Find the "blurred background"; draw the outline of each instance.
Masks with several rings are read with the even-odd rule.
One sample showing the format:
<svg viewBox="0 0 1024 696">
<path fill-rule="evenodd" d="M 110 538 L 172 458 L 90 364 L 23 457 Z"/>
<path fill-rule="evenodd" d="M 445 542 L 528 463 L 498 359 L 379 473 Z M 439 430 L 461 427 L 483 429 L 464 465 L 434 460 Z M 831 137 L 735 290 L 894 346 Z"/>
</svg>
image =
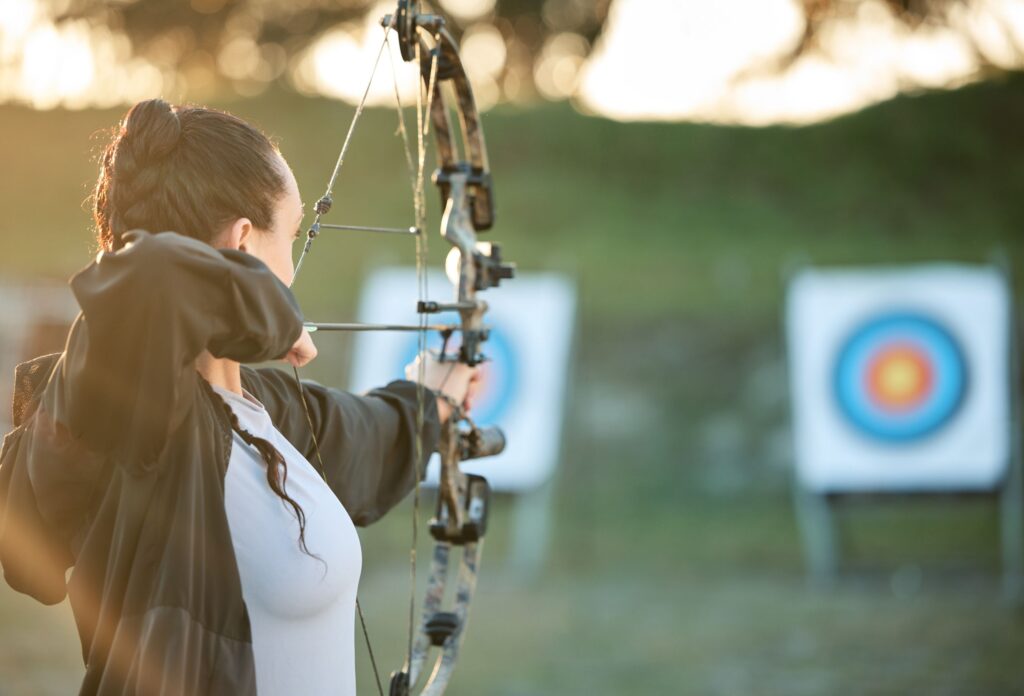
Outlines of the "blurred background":
<svg viewBox="0 0 1024 696">
<path fill-rule="evenodd" d="M 1024 694 L 1024 616 L 1002 600 L 998 496 L 872 496 L 835 509 L 842 550 L 841 576 L 827 589 L 809 585 L 793 501 L 795 459 L 784 316 L 788 274 L 805 266 L 891 266 L 937 261 L 1005 264 L 1018 305 L 1024 290 L 1024 0 L 437 0 L 460 44 L 483 114 L 498 202 L 494 238 L 522 271 L 553 271 L 571 278 L 579 293 L 559 458 L 549 491 L 551 523 L 526 540 L 548 548 L 541 566 L 523 571 L 511 550 L 524 517 L 511 495 L 498 498 L 466 640 L 449 694 L 538 694 Z M 323 190 L 382 38 L 378 20 L 392 5 L 358 0 L 4 0 L 0 5 L 0 308 L 8 362 L 59 348 L 68 301 L 65 279 L 94 255 L 88 199 L 102 146 L 130 103 L 154 96 L 214 105 L 249 119 L 274 137 L 295 171 L 308 209 Z M 83 670 L 69 607 L 46 608 L 2 585 L 0 589 L 0 696 L 74 693 Z M 352 222 L 407 226 L 412 209 L 388 66 L 382 66 L 334 196 Z M 382 669 L 398 668 L 404 655 L 410 509 L 406 504 L 363 534 L 362 599 Z M 371 268 L 414 261 L 407 240 L 349 237 L 318 243 L 296 291 L 308 316 L 337 321 L 352 316 Z M 345 338 L 319 337 L 321 356 L 306 374 L 331 384 L 347 384 L 353 348 Z M 414 103 L 416 75 L 400 64 L 397 79 L 406 104 Z M 360 692 L 374 691 L 364 649 L 359 646 Z M 436 194 L 428 190 L 432 231 L 438 216 Z"/>
</svg>

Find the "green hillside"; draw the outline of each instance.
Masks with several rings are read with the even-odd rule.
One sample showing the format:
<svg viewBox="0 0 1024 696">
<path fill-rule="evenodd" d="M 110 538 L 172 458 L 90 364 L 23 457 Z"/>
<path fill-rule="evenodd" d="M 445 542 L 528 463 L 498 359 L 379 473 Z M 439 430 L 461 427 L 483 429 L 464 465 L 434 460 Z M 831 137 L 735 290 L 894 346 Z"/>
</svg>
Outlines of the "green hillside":
<svg viewBox="0 0 1024 696">
<path fill-rule="evenodd" d="M 993 245 L 1015 249 L 1015 233 L 1024 223 L 1021 188 L 1024 177 L 1024 133 L 1019 126 L 1024 110 L 1024 79 L 1017 76 L 956 91 L 901 98 L 852 116 L 808 128 L 747 129 L 684 124 L 622 124 L 580 116 L 565 106 L 496 109 L 484 116 L 498 194 L 499 222 L 493 234 L 524 267 L 568 267 L 577 272 L 587 292 L 587 319 L 596 322 L 687 312 L 715 315 L 720 311 L 773 312 L 779 297 L 778 268 L 790 262 L 894 262 L 923 258 L 982 258 Z M 121 111 L 39 112 L 2 105 L 0 153 L 10 169 L 4 179 L 0 271 L 64 274 L 83 262 L 88 218 L 82 205 L 96 172 L 93 158 Z M 256 100 L 219 104 L 255 121 L 276 138 L 295 169 L 305 198 L 311 202 L 321 194 L 352 112 L 344 105 L 279 93 Z M 368 110 L 338 186 L 338 208 L 354 219 L 407 222 L 411 212 L 394 111 Z M 317 250 L 357 275 L 379 240 L 351 239 Z M 396 241 L 395 255 L 408 250 Z"/>
</svg>

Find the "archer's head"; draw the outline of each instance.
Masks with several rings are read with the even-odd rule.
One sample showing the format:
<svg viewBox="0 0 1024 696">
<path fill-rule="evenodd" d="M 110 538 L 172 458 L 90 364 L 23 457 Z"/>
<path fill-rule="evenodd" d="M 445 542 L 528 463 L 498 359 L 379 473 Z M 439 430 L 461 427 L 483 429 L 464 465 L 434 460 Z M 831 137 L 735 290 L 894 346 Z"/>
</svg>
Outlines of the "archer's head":
<svg viewBox="0 0 1024 696">
<path fill-rule="evenodd" d="M 199 106 L 172 106 L 160 99 L 139 102 L 127 112 L 102 155 L 100 171 L 93 198 L 97 240 L 102 251 L 120 248 L 124 232 L 139 228 L 152 232 L 173 231 L 218 247 L 243 249 L 263 260 L 286 285 L 292 280 L 291 246 L 302 218 L 302 205 L 294 176 L 274 143 L 255 127 L 230 114 Z"/>
</svg>

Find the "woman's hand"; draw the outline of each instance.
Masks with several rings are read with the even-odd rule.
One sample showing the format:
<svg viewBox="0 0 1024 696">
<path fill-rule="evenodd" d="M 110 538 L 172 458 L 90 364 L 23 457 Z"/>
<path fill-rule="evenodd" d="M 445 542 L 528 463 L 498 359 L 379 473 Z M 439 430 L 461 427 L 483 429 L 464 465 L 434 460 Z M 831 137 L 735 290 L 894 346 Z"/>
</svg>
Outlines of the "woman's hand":
<svg viewBox="0 0 1024 696">
<path fill-rule="evenodd" d="M 466 412 L 470 410 L 478 388 L 480 374 L 478 368 L 455 362 L 440 362 L 435 354 L 429 352 L 419 356 L 405 368 L 406 378 L 412 381 L 418 381 L 420 365 L 423 361 L 423 386 L 449 398 Z M 439 396 L 437 402 L 439 415 L 442 422 L 448 421 L 452 414 L 452 407 L 446 399 Z"/>
<path fill-rule="evenodd" d="M 316 358 L 318 352 L 308 331 L 304 328 L 299 338 L 284 357 L 283 360 L 295 367 L 303 367 Z"/>
</svg>

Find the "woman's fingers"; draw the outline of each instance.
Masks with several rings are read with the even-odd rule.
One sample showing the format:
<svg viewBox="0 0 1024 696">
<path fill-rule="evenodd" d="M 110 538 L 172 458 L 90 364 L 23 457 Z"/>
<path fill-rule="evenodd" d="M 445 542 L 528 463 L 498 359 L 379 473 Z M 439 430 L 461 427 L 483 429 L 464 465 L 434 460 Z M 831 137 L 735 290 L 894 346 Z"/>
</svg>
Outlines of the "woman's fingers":
<svg viewBox="0 0 1024 696">
<path fill-rule="evenodd" d="M 474 367 L 468 383 L 467 390 L 463 405 L 464 410 L 468 412 L 472 410 L 472 405 L 482 384 L 481 377 L 482 373 L 478 367 Z"/>
<path fill-rule="evenodd" d="M 419 356 L 405 368 L 406 378 L 412 381 L 418 381 L 422 366 L 422 382 L 425 387 L 445 395 L 468 411 L 479 383 L 479 370 L 475 367 L 449 361 L 442 363 L 434 353 L 427 353 Z"/>
<path fill-rule="evenodd" d="M 294 367 L 302 367 L 306 365 L 316 358 L 318 352 L 310 334 L 307 330 L 303 329 L 302 333 L 299 338 L 283 359 Z"/>
</svg>

